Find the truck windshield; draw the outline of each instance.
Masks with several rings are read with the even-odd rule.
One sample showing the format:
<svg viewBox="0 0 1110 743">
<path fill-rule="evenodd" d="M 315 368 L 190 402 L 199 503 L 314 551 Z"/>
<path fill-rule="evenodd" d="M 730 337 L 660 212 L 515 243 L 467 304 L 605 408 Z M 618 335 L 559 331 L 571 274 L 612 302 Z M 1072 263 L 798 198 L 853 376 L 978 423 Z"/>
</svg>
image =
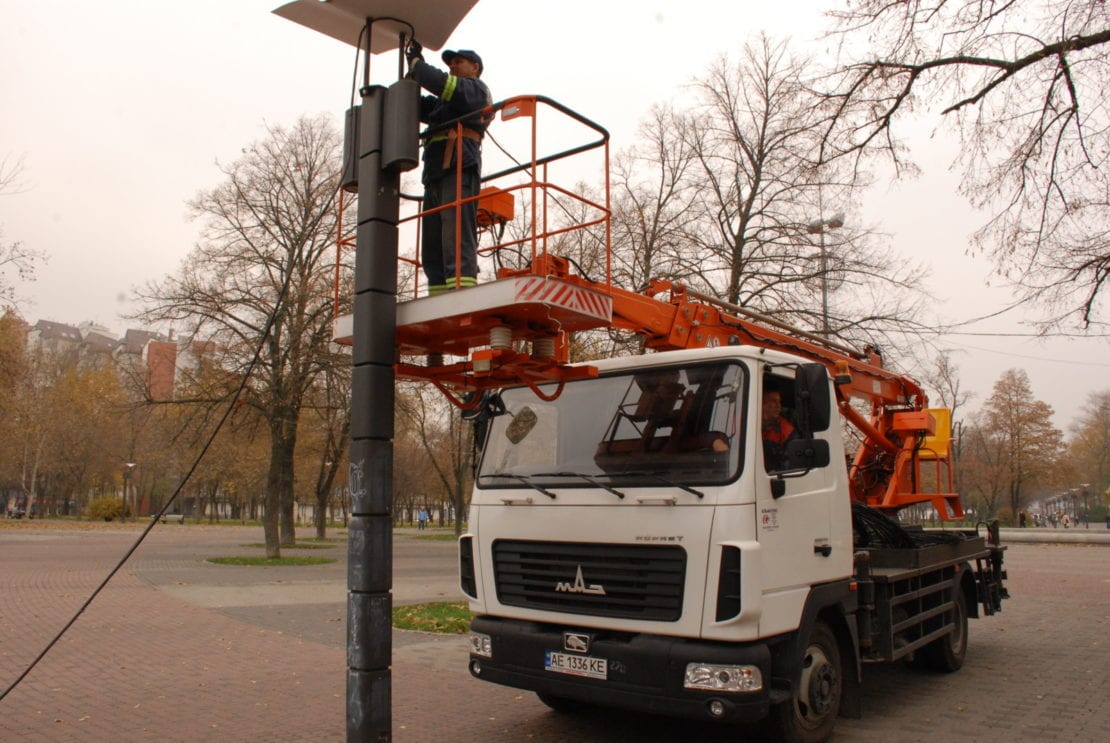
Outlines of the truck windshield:
<svg viewBox="0 0 1110 743">
<path fill-rule="evenodd" d="M 742 365 L 721 362 L 625 372 L 569 383 L 555 400 L 547 403 L 525 388 L 505 390 L 501 396 L 507 411 L 492 422 L 477 476 L 482 488 L 520 487 L 519 478 L 526 478 L 531 485 L 610 488 L 619 486 L 666 487 L 670 484 L 721 484 L 739 476 L 743 448 L 743 405 L 748 378 Z M 554 386 L 541 388 L 545 395 L 554 393 Z"/>
</svg>

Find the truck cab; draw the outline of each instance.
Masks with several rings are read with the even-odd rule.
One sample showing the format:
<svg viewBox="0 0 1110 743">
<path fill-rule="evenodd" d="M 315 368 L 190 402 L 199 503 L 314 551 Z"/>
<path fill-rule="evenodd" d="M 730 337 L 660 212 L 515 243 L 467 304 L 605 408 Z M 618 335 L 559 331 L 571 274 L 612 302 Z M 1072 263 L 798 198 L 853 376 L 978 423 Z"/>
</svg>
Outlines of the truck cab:
<svg viewBox="0 0 1110 743">
<path fill-rule="evenodd" d="M 801 637 L 830 606 L 841 620 L 854 610 L 852 533 L 845 454 L 825 368 L 779 351 L 736 346 L 659 353 L 598 363 L 598 377 L 567 383 L 559 396 L 546 401 L 525 387 L 500 393 L 504 413 L 491 419 L 476 474 L 468 532 L 461 540 L 462 585 L 474 615 L 470 669 L 474 676 L 540 692 L 548 703 L 601 702 L 629 708 L 715 719 L 755 720 L 789 699 Z M 779 393 L 796 436 L 778 449 L 763 446 L 761 399 L 771 390 Z M 842 621 L 845 654 L 851 652 L 851 633 Z"/>
</svg>

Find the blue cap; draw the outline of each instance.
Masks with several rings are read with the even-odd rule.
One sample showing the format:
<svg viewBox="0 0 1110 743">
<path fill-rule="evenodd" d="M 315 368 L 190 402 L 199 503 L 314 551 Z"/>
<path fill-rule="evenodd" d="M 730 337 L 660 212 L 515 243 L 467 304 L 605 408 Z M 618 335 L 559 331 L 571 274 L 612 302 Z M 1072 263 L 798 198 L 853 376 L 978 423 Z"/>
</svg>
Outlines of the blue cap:
<svg viewBox="0 0 1110 743">
<path fill-rule="evenodd" d="M 456 51 L 450 50 L 445 50 L 442 54 L 443 62 L 449 65 L 455 57 L 460 57 L 478 65 L 479 71 L 479 75 L 483 72 L 484 68 L 481 58 L 474 50 L 460 50 Z"/>
</svg>

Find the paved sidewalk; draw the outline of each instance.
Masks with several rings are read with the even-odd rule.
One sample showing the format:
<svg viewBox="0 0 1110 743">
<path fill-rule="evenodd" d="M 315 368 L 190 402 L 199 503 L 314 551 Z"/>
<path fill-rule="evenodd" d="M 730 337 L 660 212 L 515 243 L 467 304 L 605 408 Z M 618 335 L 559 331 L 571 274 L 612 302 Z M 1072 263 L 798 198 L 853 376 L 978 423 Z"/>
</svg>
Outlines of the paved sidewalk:
<svg viewBox="0 0 1110 743">
<path fill-rule="evenodd" d="M 34 741 L 344 741 L 345 618 L 343 561 L 329 567 L 225 569 L 205 562 L 206 556 L 253 552 L 242 545 L 260 540 L 258 528 L 160 525 L 56 648 L 0 706 L 0 741 L 19 743 Z M 1110 740 L 1110 708 L 1105 700 L 1110 620 L 1110 547 L 1014 544 L 1007 553 L 1012 598 L 999 616 L 973 621 L 968 666 L 949 677 L 899 667 L 867 667 L 862 720 L 839 720 L 835 741 L 854 743 L 948 739 L 991 742 Z M 569 717 L 550 712 L 531 694 L 474 681 L 467 673 L 463 638 L 393 632 L 393 741 L 406 742 L 482 743 L 544 741 L 663 743 L 667 741 L 732 742 L 741 734 L 731 728 L 605 712 Z M 42 648 L 136 538 L 135 530 L 56 531 L 0 530 L 0 685 L 6 686 Z M 453 600 L 454 574 L 444 575 L 443 559 L 453 560 L 453 543 L 417 542 L 400 535 L 395 541 L 395 583 L 399 600 Z"/>
</svg>

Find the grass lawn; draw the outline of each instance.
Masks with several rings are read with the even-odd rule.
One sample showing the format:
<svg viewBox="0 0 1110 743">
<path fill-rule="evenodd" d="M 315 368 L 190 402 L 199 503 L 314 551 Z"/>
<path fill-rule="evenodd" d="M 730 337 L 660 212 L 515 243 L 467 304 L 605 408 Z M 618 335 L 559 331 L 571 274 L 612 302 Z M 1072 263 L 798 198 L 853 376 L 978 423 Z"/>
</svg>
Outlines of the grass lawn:
<svg viewBox="0 0 1110 743">
<path fill-rule="evenodd" d="M 468 632 L 472 615 L 464 602 L 443 602 L 435 603 L 399 606 L 392 608 L 393 626 L 403 629 L 452 634 L 464 634 Z"/>
</svg>

